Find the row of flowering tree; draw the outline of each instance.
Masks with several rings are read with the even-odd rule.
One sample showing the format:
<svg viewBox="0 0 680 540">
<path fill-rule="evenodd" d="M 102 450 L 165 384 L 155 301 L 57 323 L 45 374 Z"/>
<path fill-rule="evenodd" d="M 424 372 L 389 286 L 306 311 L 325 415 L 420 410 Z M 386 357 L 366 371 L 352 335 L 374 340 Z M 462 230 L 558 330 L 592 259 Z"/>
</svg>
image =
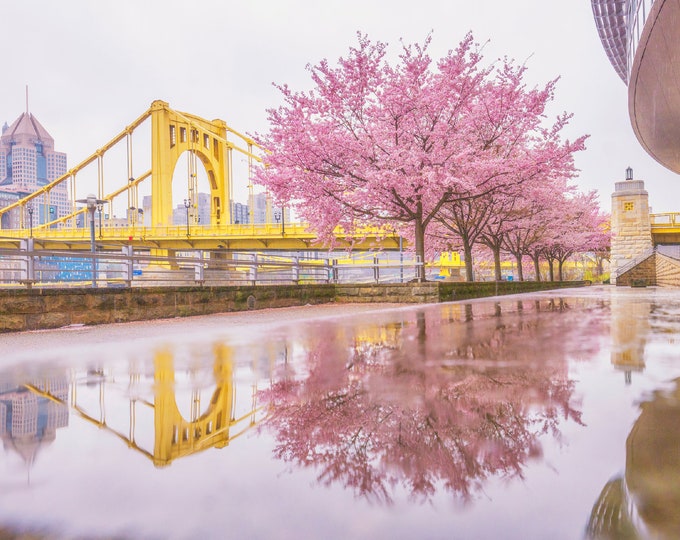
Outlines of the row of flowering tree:
<svg viewBox="0 0 680 540">
<path fill-rule="evenodd" d="M 574 153 L 584 149 L 585 136 L 569 142 L 561 135 L 571 116 L 563 113 L 550 125 L 546 118 L 546 107 L 554 98 L 555 80 L 542 87 L 528 88 L 525 81 L 526 68 L 506 58 L 484 67 L 481 49 L 469 33 L 457 47 L 435 63 L 428 54 L 430 37 L 422 44 L 403 45 L 397 62 L 388 62 L 386 45 L 359 34 L 357 45 L 333 67 L 326 59 L 309 69 L 315 88 L 305 92 L 279 86 L 285 104 L 268 112 L 270 131 L 257 139 L 268 151 L 256 180 L 268 188 L 281 203 L 292 206 L 322 240 L 333 243 L 338 226 L 351 236 L 367 227 L 380 227 L 408 239 L 420 260 L 449 247 L 461 248 L 465 255 L 468 279 L 472 279 L 472 247 L 484 243 L 498 256 L 501 250 L 514 254 L 515 245 L 509 236 L 524 231 L 534 222 L 543 230 L 547 216 L 531 208 L 549 209 L 556 214 L 568 214 L 557 208 L 557 202 L 570 206 L 576 199 L 567 184 L 575 175 Z M 570 245 L 561 254 L 583 247 Z M 520 256 L 531 256 L 524 247 Z M 502 231 L 504 239 L 495 238 Z"/>
</svg>

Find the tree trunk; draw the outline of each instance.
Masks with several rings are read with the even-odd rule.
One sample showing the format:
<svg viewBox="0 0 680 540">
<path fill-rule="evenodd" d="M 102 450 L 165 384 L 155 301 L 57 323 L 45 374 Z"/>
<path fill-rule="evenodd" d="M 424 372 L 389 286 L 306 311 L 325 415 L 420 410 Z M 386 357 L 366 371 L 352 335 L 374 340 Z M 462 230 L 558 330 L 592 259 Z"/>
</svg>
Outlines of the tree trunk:
<svg viewBox="0 0 680 540">
<path fill-rule="evenodd" d="M 467 239 L 463 238 L 463 243 L 465 260 L 466 276 L 466 281 L 470 282 L 474 281 L 472 261 L 472 256 L 471 252 L 472 250 Z"/>
<path fill-rule="evenodd" d="M 540 258 L 538 254 L 534 254 L 536 255 L 532 255 L 532 260 L 533 260 L 536 279 L 537 283 L 541 281 L 540 266 Z"/>
<path fill-rule="evenodd" d="M 502 279 L 501 265 L 500 254 L 500 248 L 497 246 L 493 246 L 492 250 L 494 258 L 495 280 L 500 282 Z"/>
<path fill-rule="evenodd" d="M 518 269 L 518 280 L 520 281 L 524 281 L 523 271 L 522 262 L 522 257 L 523 256 L 520 255 L 516 256 L 516 260 Z"/>
<path fill-rule="evenodd" d="M 560 282 L 563 281 L 563 266 L 564 260 L 560 259 L 558 259 L 558 279 Z"/>
<path fill-rule="evenodd" d="M 418 282 L 425 282 L 425 267 L 424 263 L 425 259 L 424 246 L 424 238 L 425 230 L 423 226 L 422 220 L 419 218 L 415 220 L 415 249 L 416 261 L 420 263 L 416 270 L 416 278 Z"/>
<path fill-rule="evenodd" d="M 552 258 L 547 258 L 548 263 L 549 275 L 549 281 L 553 282 L 554 280 L 554 267 L 553 262 L 554 264 L 554 259 Z"/>
</svg>

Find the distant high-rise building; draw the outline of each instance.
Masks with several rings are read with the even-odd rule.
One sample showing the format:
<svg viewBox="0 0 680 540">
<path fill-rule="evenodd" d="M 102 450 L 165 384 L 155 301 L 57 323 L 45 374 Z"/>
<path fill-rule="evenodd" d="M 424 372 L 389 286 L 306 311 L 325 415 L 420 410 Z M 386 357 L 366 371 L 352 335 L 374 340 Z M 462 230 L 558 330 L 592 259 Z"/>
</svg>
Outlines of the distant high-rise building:
<svg viewBox="0 0 680 540">
<path fill-rule="evenodd" d="M 191 226 L 207 226 L 211 224 L 210 194 L 206 193 L 198 193 L 193 207 L 186 208 L 184 203 L 178 204 L 173 210 L 173 217 L 172 221 L 174 225 L 187 225 L 187 217 Z M 152 201 L 149 198 L 149 203 Z"/>
<path fill-rule="evenodd" d="M 252 198 L 253 210 L 253 223 L 267 223 L 267 195 L 265 192 L 256 194 Z"/>
<path fill-rule="evenodd" d="M 54 140 L 31 112 L 24 112 L 10 125 L 4 124 L 0 138 L 0 206 L 6 206 L 46 185 L 67 172 L 67 157 L 65 153 L 54 151 Z M 36 225 L 52 221 L 70 212 L 67 182 L 63 182 L 47 195 L 40 196 L 33 201 L 31 218 Z M 3 216 L 2 227 L 27 226 L 18 222 L 17 212 L 12 216 Z"/>
<path fill-rule="evenodd" d="M 235 224 L 247 224 L 250 222 L 249 209 L 248 205 L 238 202 L 232 201 L 232 222 Z"/>
</svg>

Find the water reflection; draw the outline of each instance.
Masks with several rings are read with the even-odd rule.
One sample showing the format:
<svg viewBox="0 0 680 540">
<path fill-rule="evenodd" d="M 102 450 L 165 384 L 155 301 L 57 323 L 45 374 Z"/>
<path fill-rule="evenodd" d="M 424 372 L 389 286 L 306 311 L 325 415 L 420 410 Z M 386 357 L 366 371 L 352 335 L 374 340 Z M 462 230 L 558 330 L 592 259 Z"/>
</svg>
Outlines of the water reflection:
<svg viewBox="0 0 680 540">
<path fill-rule="evenodd" d="M 627 385 L 631 383 L 633 372 L 642 372 L 645 366 L 644 353 L 647 335 L 650 329 L 649 318 L 652 304 L 646 299 L 632 300 L 624 297 L 614 296 L 611 300 L 611 338 L 612 342 L 611 355 L 611 362 L 618 369 L 624 372 L 624 379 Z"/>
<path fill-rule="evenodd" d="M 24 462 L 28 475 L 40 450 L 49 445 L 56 437 L 56 430 L 68 426 L 68 409 L 63 404 L 68 392 L 68 380 L 63 374 L 49 377 L 31 378 L 24 382 L 11 378 L 0 381 L 0 435 L 5 450 L 18 454 Z M 45 397 L 46 391 L 54 398 Z"/>
<path fill-rule="evenodd" d="M 224 318 L 172 321 L 161 336 L 164 323 L 111 327 L 111 335 L 77 330 L 37 333 L 4 342 L 25 343 L 24 357 L 5 357 L 0 377 L 0 424 L 6 451 L 0 464 L 0 537 L 27 535 L 29 530 L 53 538 L 222 538 L 225 531 L 238 538 L 436 538 L 452 530 L 461 538 L 582 538 L 588 529 L 591 538 L 671 538 L 680 525 L 680 444 L 676 427 L 680 419 L 680 370 L 675 343 L 680 327 L 680 293 L 594 288 L 562 293 L 562 300 L 544 293 L 455 304 L 413 307 L 304 321 L 272 314 L 271 323 L 262 323 L 262 313 L 240 325 L 228 326 Z M 50 350 L 51 340 L 78 340 Z M 24 463 L 33 463 L 28 485 Z M 44 362 L 31 361 L 39 349 Z"/>
<path fill-rule="evenodd" d="M 593 508 L 587 528 L 587 537 L 591 539 L 608 539 L 613 538 L 630 539 L 645 538 L 676 539 L 680 530 L 680 434 L 677 429 L 680 424 L 680 379 L 677 379 L 671 391 L 658 391 L 640 405 L 641 412 L 626 441 L 626 462 L 624 475 L 612 479 L 604 488 Z"/>
<path fill-rule="evenodd" d="M 84 370 L 73 369 L 68 375 L 46 379 L 0 382 L 0 431 L 5 447 L 17 451 L 29 466 L 33 463 L 38 448 L 56 437 L 56 428 L 67 426 L 69 412 L 122 440 L 127 446 L 148 458 L 158 467 L 168 466 L 173 460 L 212 448 L 221 448 L 256 424 L 262 416 L 256 404 L 254 390 L 237 396 L 233 381 L 232 349 L 223 344 L 214 346 L 212 365 L 199 363 L 186 370 L 176 370 L 172 351 L 165 349 L 155 351 L 152 371 L 148 373 L 144 364 L 131 363 L 123 373 L 116 373 L 111 366 L 91 367 Z M 178 394 L 185 394 L 186 410 L 181 412 Z M 202 409 L 202 392 L 209 392 L 207 406 Z"/>
<path fill-rule="evenodd" d="M 398 489 L 406 490 L 412 498 L 427 500 L 441 487 L 462 500 L 470 498 L 489 477 L 520 477 L 527 462 L 542 456 L 541 436 L 548 435 L 560 439 L 560 424 L 565 421 L 582 422 L 578 401 L 574 396 L 574 382 L 568 378 L 567 362 L 576 352 L 597 346 L 589 338 L 597 324 L 579 322 L 584 318 L 565 301 L 539 300 L 534 302 L 453 304 L 407 314 L 399 321 L 384 325 L 365 326 L 348 335 L 348 329 L 329 324 L 317 327 L 314 341 L 309 343 L 301 371 L 276 382 L 261 397 L 270 403 L 270 416 L 266 425 L 273 429 L 277 440 L 274 455 L 296 466 L 316 469 L 320 484 L 339 484 L 370 500 L 389 503 Z"/>
</svg>

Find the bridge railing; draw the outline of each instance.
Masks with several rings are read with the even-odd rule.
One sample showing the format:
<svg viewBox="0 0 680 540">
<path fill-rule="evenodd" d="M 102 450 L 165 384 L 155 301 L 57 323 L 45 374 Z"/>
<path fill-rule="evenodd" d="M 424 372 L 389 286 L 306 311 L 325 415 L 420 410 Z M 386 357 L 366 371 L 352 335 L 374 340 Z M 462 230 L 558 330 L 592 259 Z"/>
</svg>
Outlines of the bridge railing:
<svg viewBox="0 0 680 540">
<path fill-rule="evenodd" d="M 680 212 L 671 212 L 667 213 L 651 214 L 650 217 L 650 221 L 652 228 L 659 227 L 657 228 L 672 227 L 680 227 Z"/>
<path fill-rule="evenodd" d="M 292 283 L 395 283 L 414 280 L 421 263 L 411 257 L 397 254 L 378 254 L 367 260 L 328 258 L 310 258 L 295 254 L 283 254 L 219 251 L 199 251 L 176 252 L 170 256 L 154 256 L 148 251 L 135 251 L 132 246 L 124 246 L 118 251 L 100 251 L 94 252 L 34 249 L 32 238 L 21 241 L 21 249 L 0 249 L 0 288 L 114 287 L 209 286 L 281 284 Z M 439 273 L 437 268 L 426 268 L 429 274 Z"/>
</svg>

